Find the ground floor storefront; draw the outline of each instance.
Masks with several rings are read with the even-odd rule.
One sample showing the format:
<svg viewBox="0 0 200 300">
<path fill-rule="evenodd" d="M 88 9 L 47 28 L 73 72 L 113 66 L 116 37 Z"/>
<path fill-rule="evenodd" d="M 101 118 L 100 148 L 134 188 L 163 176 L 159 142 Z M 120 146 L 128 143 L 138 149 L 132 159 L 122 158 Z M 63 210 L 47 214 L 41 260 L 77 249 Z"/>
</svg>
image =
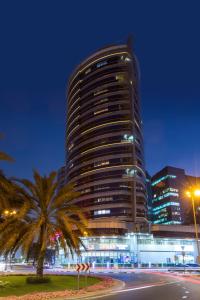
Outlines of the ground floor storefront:
<svg viewBox="0 0 200 300">
<path fill-rule="evenodd" d="M 56 261 L 57 264 L 66 265 L 70 265 L 79 262 L 83 263 L 88 262 L 94 267 L 120 267 L 145 266 L 143 267 L 163 266 L 186 263 L 187 264 L 191 264 L 196 262 L 197 250 L 195 239 L 161 238 L 155 237 L 151 234 L 137 234 L 133 233 L 125 236 L 99 237 L 92 237 L 82 238 L 86 249 L 82 248 L 81 255 L 80 257 L 74 256 L 74 259 L 70 256 L 66 257 L 61 249 Z"/>
</svg>

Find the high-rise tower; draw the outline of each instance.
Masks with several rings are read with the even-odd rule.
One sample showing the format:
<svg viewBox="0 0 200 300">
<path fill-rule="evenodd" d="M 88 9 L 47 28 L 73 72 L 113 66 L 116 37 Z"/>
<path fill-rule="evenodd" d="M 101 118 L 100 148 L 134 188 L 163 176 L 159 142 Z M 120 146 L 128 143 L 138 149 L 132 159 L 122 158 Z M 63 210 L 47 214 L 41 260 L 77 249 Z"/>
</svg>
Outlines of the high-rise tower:
<svg viewBox="0 0 200 300">
<path fill-rule="evenodd" d="M 95 234 L 120 234 L 134 230 L 134 225 L 142 224 L 147 221 L 146 200 L 146 188 L 143 152 L 143 140 L 141 124 L 139 92 L 138 91 L 138 74 L 137 61 L 129 44 L 109 46 L 99 50 L 82 62 L 71 75 L 68 86 L 67 106 L 68 110 L 67 115 L 66 145 L 67 163 L 67 181 L 74 184 L 76 190 L 80 191 L 80 197 L 75 201 L 86 213 Z"/>
</svg>

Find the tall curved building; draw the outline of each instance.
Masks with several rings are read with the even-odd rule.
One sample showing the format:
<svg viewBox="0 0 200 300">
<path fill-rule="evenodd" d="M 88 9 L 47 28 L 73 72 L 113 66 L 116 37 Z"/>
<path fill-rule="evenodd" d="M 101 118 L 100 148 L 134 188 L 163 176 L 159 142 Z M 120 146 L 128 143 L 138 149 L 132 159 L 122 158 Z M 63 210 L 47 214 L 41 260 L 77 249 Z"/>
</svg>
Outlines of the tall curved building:
<svg viewBox="0 0 200 300">
<path fill-rule="evenodd" d="M 94 234 L 123 234 L 129 231 L 134 231 L 135 225 L 147 222 L 145 168 L 144 170 L 143 141 L 140 112 L 140 105 L 138 89 L 138 78 L 137 61 L 128 44 L 109 46 L 99 50 L 85 60 L 75 69 L 70 78 L 68 86 L 67 107 L 66 149 L 67 159 L 67 180 L 75 185 L 75 189 L 80 192 L 80 196 L 75 202 L 83 208 L 89 219 L 89 225 L 93 230 Z"/>
</svg>

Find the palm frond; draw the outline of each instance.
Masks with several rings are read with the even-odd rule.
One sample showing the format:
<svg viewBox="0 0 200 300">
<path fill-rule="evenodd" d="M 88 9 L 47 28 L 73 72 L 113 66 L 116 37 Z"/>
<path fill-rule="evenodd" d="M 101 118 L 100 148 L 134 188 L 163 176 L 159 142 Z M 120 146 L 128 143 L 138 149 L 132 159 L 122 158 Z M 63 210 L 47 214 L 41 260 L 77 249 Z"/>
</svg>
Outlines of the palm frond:
<svg viewBox="0 0 200 300">
<path fill-rule="evenodd" d="M 14 254 L 18 249 L 22 249 L 22 251 L 28 259 L 33 242 L 37 243 L 37 249 L 35 258 L 40 266 L 40 273 L 44 259 L 44 254 L 48 246 L 59 247 L 63 248 L 65 255 L 69 254 L 74 255 L 74 253 L 80 254 L 80 248 L 84 246 L 81 238 L 86 231 L 88 235 L 87 222 L 84 214 L 79 207 L 74 204 L 75 200 L 80 194 L 75 192 L 72 185 L 67 185 L 57 192 L 57 188 L 58 184 L 56 178 L 56 172 L 52 172 L 47 176 L 42 176 L 35 170 L 33 175 L 34 181 L 32 182 L 26 179 L 11 179 L 11 195 L 16 199 L 20 199 L 21 203 L 17 210 L 17 213 L 4 218 L 2 223 L 0 223 L 0 255 Z M 0 203 L 4 201 L 0 198 Z M 59 231 L 59 236 L 56 235 Z"/>
<path fill-rule="evenodd" d="M 2 160 L 10 162 L 14 162 L 14 159 L 10 156 L 4 152 L 0 152 L 0 160 Z"/>
</svg>

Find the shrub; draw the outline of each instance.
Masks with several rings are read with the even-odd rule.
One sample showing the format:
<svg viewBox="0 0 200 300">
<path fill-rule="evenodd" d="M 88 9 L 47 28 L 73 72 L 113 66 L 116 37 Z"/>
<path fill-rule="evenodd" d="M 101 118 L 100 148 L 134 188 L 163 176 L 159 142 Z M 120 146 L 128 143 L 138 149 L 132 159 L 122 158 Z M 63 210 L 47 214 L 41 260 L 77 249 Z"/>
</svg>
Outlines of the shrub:
<svg viewBox="0 0 200 300">
<path fill-rule="evenodd" d="M 0 288 L 5 288 L 5 287 L 10 285 L 11 284 L 7 281 L 0 281 Z"/>
<path fill-rule="evenodd" d="M 51 280 L 51 278 L 46 276 L 44 277 L 34 276 L 30 276 L 32 277 L 27 277 L 26 279 L 26 283 L 31 284 L 38 284 L 49 283 Z"/>
</svg>

